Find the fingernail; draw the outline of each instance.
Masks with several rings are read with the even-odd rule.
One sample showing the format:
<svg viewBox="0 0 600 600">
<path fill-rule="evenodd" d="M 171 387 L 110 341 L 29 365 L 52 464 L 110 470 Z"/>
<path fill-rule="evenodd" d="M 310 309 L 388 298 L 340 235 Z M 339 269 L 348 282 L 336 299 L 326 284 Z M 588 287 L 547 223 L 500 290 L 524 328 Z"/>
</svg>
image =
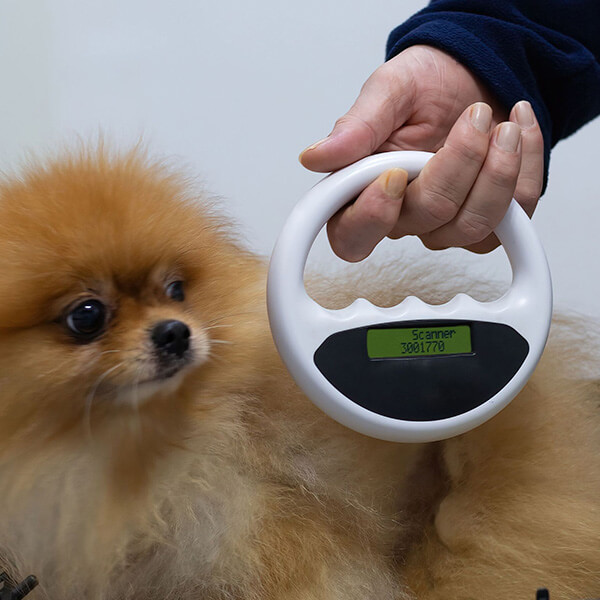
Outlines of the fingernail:
<svg viewBox="0 0 600 600">
<path fill-rule="evenodd" d="M 301 152 L 299 156 L 300 158 L 307 152 L 315 149 L 328 139 L 328 137 L 326 137 L 314 143 L 306 148 Z"/>
<path fill-rule="evenodd" d="M 515 113 L 517 122 L 523 129 L 531 127 L 535 124 L 535 116 L 531 104 L 527 101 L 521 101 L 515 105 Z"/>
<path fill-rule="evenodd" d="M 399 198 L 405 193 L 408 176 L 407 172 L 403 169 L 399 168 L 394 168 L 384 172 L 379 177 L 384 192 L 389 196 L 393 198 Z"/>
<path fill-rule="evenodd" d="M 517 150 L 521 135 L 521 129 L 517 124 L 509 122 L 503 122 L 498 128 L 496 132 L 495 139 L 496 144 L 502 149 L 507 152 L 514 152 Z"/>
<path fill-rule="evenodd" d="M 474 127 L 481 132 L 488 133 L 491 125 L 492 117 L 492 110 L 490 106 L 484 103 L 480 102 L 473 105 L 470 110 L 470 120 Z"/>
</svg>

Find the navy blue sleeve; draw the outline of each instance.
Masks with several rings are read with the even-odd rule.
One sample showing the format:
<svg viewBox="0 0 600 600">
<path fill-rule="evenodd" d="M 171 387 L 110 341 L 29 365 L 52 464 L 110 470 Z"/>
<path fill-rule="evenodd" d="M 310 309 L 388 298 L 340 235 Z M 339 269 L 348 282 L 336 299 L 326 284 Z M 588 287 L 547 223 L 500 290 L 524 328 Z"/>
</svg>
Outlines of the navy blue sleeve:
<svg viewBox="0 0 600 600">
<path fill-rule="evenodd" d="M 426 8 L 392 31 L 388 40 L 387 60 L 409 46 L 420 44 L 435 46 L 453 56 L 478 76 L 508 109 L 524 98 L 532 104 L 544 135 L 546 174 L 548 168 L 550 148 L 600 113 L 600 0 L 433 0 Z"/>
</svg>

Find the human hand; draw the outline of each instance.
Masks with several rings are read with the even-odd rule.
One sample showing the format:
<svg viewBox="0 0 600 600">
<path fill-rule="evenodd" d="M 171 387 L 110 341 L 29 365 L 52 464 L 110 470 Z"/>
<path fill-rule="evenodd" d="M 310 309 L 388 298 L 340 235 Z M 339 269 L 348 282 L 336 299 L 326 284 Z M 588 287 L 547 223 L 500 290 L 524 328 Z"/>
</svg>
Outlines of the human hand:
<svg viewBox="0 0 600 600">
<path fill-rule="evenodd" d="M 395 238 L 410 234 L 419 235 L 425 245 L 433 249 L 451 246 L 463 246 L 477 252 L 487 252 L 499 244 L 491 232 L 503 217 L 513 195 L 531 217 L 541 193 L 543 178 L 543 140 L 540 128 L 529 104 L 521 101 L 507 115 L 485 88 L 468 70 L 442 51 L 425 46 L 413 46 L 378 68 L 364 85 L 358 98 L 347 114 L 340 118 L 329 136 L 305 150 L 300 157 L 303 166 L 316 171 L 335 170 L 373 153 L 392 150 L 438 150 L 417 179 L 406 187 L 406 174 L 398 168 L 382 173 L 352 204 L 338 212 L 328 223 L 328 233 L 332 247 L 339 256 L 350 261 L 359 261 L 366 257 L 384 236 Z"/>
</svg>

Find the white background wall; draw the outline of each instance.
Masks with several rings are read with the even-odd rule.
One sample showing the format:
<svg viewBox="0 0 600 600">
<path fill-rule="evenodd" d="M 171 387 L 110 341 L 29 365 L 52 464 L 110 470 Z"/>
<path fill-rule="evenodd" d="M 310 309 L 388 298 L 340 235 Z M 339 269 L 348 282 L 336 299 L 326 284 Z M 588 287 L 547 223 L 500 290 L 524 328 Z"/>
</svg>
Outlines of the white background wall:
<svg viewBox="0 0 600 600">
<path fill-rule="evenodd" d="M 42 151 L 79 136 L 92 137 L 101 130 L 127 145 L 143 135 L 157 154 L 175 157 L 204 180 L 208 189 L 224 198 L 229 211 L 238 219 L 250 245 L 261 253 L 269 253 L 279 229 L 293 204 L 319 177 L 302 169 L 296 160 L 299 150 L 328 133 L 335 119 L 349 107 L 366 77 L 382 62 L 387 32 L 426 4 L 425 0 L 372 0 L 368 3 L 310 0 L 295 2 L 223 0 L 219 2 L 135 0 L 3 0 L 0 6 L 0 169 L 13 167 L 28 150 Z M 548 252 L 555 283 L 557 305 L 600 316 L 599 251 L 600 197 L 596 145 L 600 129 L 598 120 L 562 144 L 553 152 L 550 185 L 534 219 Z M 467 252 L 455 251 L 452 260 L 500 278 L 507 276 L 501 250 L 486 258 L 467 257 Z M 318 253 L 326 255 L 324 243 Z"/>
</svg>

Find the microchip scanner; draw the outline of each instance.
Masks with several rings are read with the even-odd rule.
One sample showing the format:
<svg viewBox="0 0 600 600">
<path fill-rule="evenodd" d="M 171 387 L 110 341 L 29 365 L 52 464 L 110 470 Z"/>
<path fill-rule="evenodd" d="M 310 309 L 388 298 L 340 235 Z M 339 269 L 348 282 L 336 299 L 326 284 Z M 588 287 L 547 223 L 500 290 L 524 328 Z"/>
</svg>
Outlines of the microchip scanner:
<svg viewBox="0 0 600 600">
<path fill-rule="evenodd" d="M 290 373 L 309 398 L 333 419 L 365 435 L 396 442 L 427 442 L 459 435 L 487 421 L 508 404 L 524 386 L 539 361 L 548 336 L 552 310 L 552 290 L 550 273 L 544 250 L 529 218 L 513 199 L 503 220 L 494 230 L 508 256 L 513 276 L 511 286 L 500 299 L 480 303 L 462 292 L 443 305 L 430 305 L 411 295 L 392 308 L 378 307 L 361 297 L 342 310 L 326 309 L 309 297 L 304 286 L 304 268 L 314 240 L 331 216 L 353 199 L 385 170 L 397 167 L 407 170 L 410 180 L 416 177 L 432 155 L 424 152 L 389 152 L 368 157 L 321 180 L 294 207 L 280 234 L 270 262 L 267 292 L 269 319 L 276 346 Z"/>
</svg>

